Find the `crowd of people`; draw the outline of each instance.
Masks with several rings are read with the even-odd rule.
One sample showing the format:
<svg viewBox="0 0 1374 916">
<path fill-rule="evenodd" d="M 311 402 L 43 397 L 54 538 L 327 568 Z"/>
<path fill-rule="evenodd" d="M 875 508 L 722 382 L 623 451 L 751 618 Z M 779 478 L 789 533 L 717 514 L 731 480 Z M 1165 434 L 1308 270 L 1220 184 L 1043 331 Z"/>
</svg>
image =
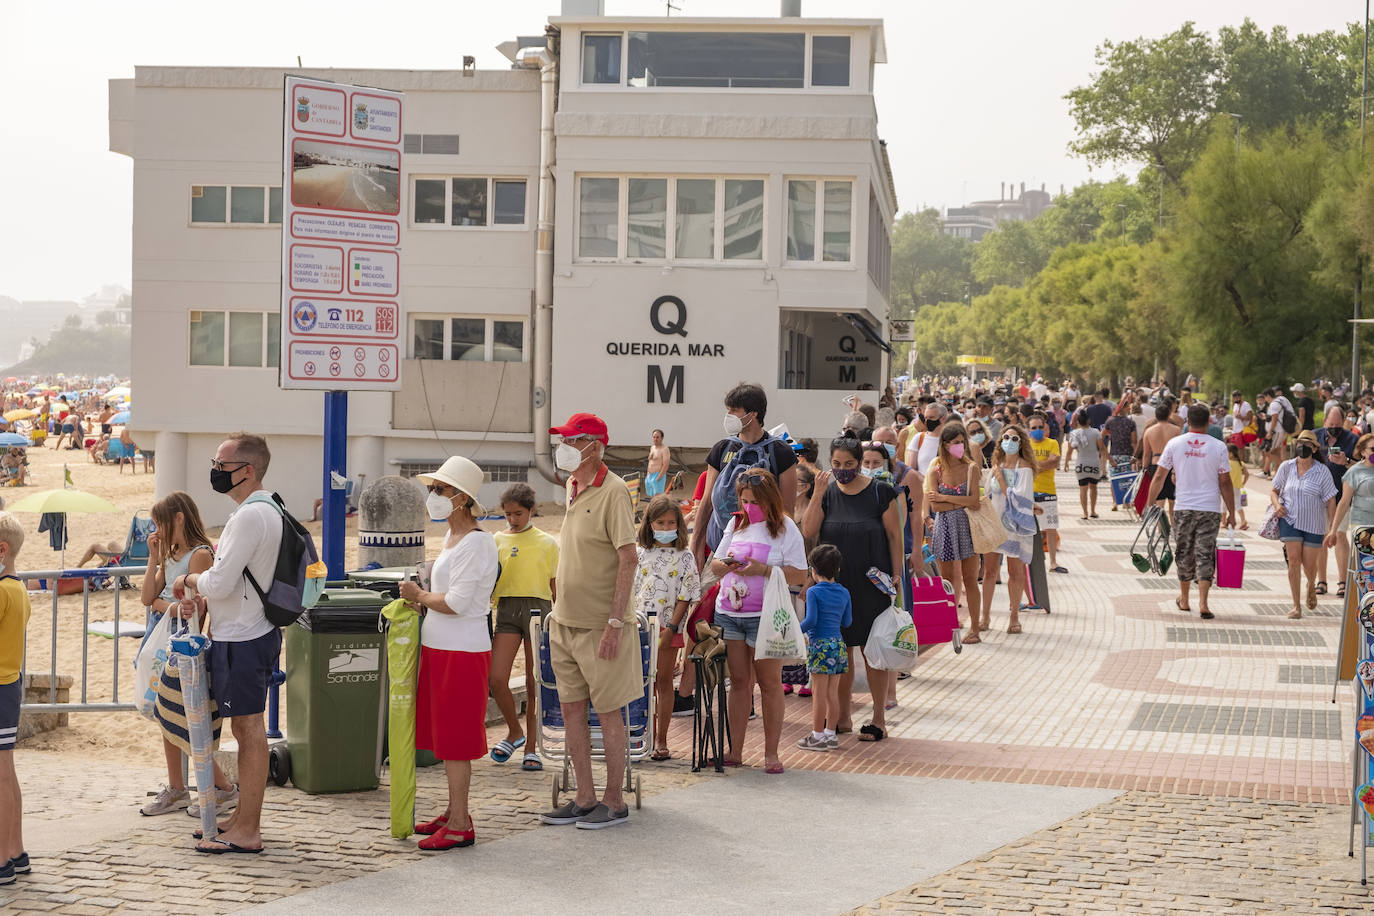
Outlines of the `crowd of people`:
<svg viewBox="0 0 1374 916">
<path fill-rule="evenodd" d="M 526 681 L 533 683 L 532 617 L 543 617 L 576 787 L 569 801 L 539 816 L 543 823 L 597 830 L 625 823 L 630 813 L 623 794 L 628 734 L 620 710 L 645 691 L 636 633 L 646 626 L 658 632 L 652 760 L 670 760 L 669 720 L 692 709 L 693 669 L 682 656 L 703 622 L 725 642 L 729 739 L 719 761 L 726 768 L 760 764 L 767 775 L 784 773 L 780 750 L 785 695 L 797 688 L 812 701 L 812 728 L 796 745 L 814 752 L 853 751 L 843 735 L 868 744 L 885 740 L 899 674 L 874 664 L 864 650 L 876 620 L 913 588 L 913 576 L 935 571 L 952 587 L 968 646 L 992 630 L 997 589 L 1006 588 L 1006 634 L 1022 633 L 1025 611 L 1039 607 L 1029 572 L 1040 533 L 1052 573 L 1070 575 L 1059 559 L 1057 471 L 1074 474 L 1083 519 L 1098 517 L 1098 485 L 1115 475 L 1139 476 L 1136 507 L 1155 505 L 1172 519 L 1182 611 L 1191 612 L 1194 582 L 1200 617 L 1212 619 L 1209 601 L 1218 531 L 1244 521 L 1247 457 L 1273 485 L 1263 533 L 1283 544 L 1296 619 L 1326 591 L 1330 552 L 1342 578 L 1351 550 L 1344 526 L 1374 524 L 1374 392 L 1354 398 L 1327 385 L 1313 401 L 1302 384 L 1259 392 L 1254 407 L 1236 390 L 1225 404 L 1202 404 L 1192 378 L 1176 395 L 1163 385 L 1128 385 L 1119 399 L 1066 382 L 1054 390 L 1038 379 L 978 384 L 927 379 L 887 389 L 873 405 L 851 398 L 822 460 L 820 443 L 768 428 L 768 399 L 761 385 L 741 383 L 724 394 L 722 436 L 708 454 L 692 500 L 676 500 L 665 491 L 670 456 L 661 430 L 654 430 L 650 489 L 638 522 L 629 487 L 604 462 L 611 432 L 597 415 L 579 412 L 554 429 L 556 464 L 566 479 L 566 517 L 557 539 L 534 525 L 535 493 L 527 484 L 511 484 L 498 498 L 507 528 L 490 534 L 480 526 L 483 470 L 461 455 L 417 478 L 426 488 L 428 514 L 447 526 L 441 550 L 423 578 L 400 585 L 400 597 L 424 612 L 417 692 L 417 746 L 444 760 L 448 793 L 443 812 L 414 827 L 427 851 L 463 847 L 476 842 L 469 795 L 473 760 L 489 758 L 539 771 L 533 703 L 522 717 L 509 685 L 514 661 L 523 651 Z M 192 499 L 179 492 L 157 502 L 143 594 L 150 633 L 163 614 L 209 619 L 214 645 L 207 663 L 211 693 L 238 744 L 239 786 L 215 772 L 216 811 L 229 812 L 215 836 L 198 836 L 198 852 L 260 853 L 262 802 L 268 759 L 263 710 L 282 635 L 244 579 L 271 580 L 280 545 L 282 516 L 263 485 L 271 456 L 265 439 L 238 433 L 221 443 L 209 471 L 211 488 L 237 505 L 213 547 Z M 30 868 L 18 822 L 19 794 L 12 757 L 27 597 L 13 576 L 24 533 L 13 517 L 0 512 L 0 793 L 15 815 L 0 826 L 0 883 Z M 801 666 L 757 653 L 766 590 L 776 571 L 791 591 L 807 642 Z M 176 746 L 163 741 L 169 783 L 141 811 L 152 817 L 193 807 Z M 597 714 L 607 778 L 597 795 L 588 722 Z M 484 722 L 489 696 L 501 711 L 507 734 L 490 747 Z M 746 761 L 746 738 L 756 716 L 763 730 L 761 760 Z M 870 702 L 855 700 L 860 660 Z M 1112 488 L 1112 511 L 1122 511 L 1125 497 Z M 856 728 L 857 710 L 865 704 L 868 720 Z"/>
</svg>

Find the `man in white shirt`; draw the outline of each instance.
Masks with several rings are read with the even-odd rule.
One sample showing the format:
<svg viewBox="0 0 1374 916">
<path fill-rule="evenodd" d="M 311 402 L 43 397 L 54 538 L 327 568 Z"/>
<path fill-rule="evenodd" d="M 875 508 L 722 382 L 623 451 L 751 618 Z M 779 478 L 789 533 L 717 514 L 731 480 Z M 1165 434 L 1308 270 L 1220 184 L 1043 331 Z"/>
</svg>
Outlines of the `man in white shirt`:
<svg viewBox="0 0 1374 916">
<path fill-rule="evenodd" d="M 217 854 L 262 851 L 261 814 L 269 760 L 264 714 L 270 677 L 281 650 L 282 632 L 266 618 L 262 601 L 248 580 L 249 573 L 262 591 L 271 588 L 281 542 L 283 518 L 261 484 L 272 457 L 264 438 L 241 432 L 222 442 L 211 465 L 210 484 L 215 491 L 229 496 L 237 505 L 221 533 L 214 564 L 206 572 L 182 576 L 172 585 L 178 597 L 195 593 L 209 601 L 214 636 L 206 666 L 210 690 L 237 743 L 240 802 L 229 820 L 220 823 L 219 837 L 202 837 L 196 851 Z"/>
<path fill-rule="evenodd" d="M 912 435 L 908 440 L 908 449 L 906 455 L 906 464 L 917 469 L 918 473 L 924 477 L 931 463 L 938 454 L 939 442 L 939 431 L 945 420 L 946 412 L 944 406 L 937 401 L 927 404 L 923 412 L 924 431 Z"/>
<path fill-rule="evenodd" d="M 1234 496 L 1231 484 L 1228 450 L 1223 442 L 1207 434 L 1211 414 L 1205 406 L 1196 403 L 1188 410 L 1188 431 L 1171 439 L 1164 447 L 1158 459 L 1159 469 L 1172 471 L 1175 490 L 1174 534 L 1176 567 L 1180 583 L 1180 596 L 1175 602 L 1179 610 L 1189 612 L 1190 582 L 1198 583 L 1200 618 L 1214 619 L 1208 605 L 1208 595 L 1215 569 L 1216 539 L 1221 520 L 1220 504 L 1226 504 L 1226 527 L 1234 527 Z M 1152 504 L 1159 496 L 1166 476 L 1159 472 L 1152 480 L 1148 502 Z"/>
</svg>

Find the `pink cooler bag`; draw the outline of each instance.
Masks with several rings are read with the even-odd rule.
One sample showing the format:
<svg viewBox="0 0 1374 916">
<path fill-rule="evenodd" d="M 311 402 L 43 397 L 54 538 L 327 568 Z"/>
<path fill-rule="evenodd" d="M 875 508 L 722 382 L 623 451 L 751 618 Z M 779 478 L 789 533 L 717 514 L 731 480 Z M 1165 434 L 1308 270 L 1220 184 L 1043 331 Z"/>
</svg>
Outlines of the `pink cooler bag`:
<svg viewBox="0 0 1374 916">
<path fill-rule="evenodd" d="M 1243 585 L 1245 557 L 1245 548 L 1235 534 L 1234 529 L 1228 529 L 1226 537 L 1217 541 L 1215 585 L 1220 588 L 1240 589 Z"/>
<path fill-rule="evenodd" d="M 960 628 L 952 585 L 938 577 L 913 577 L 913 617 L 917 633 L 917 642 L 921 645 L 932 645 L 952 642 Z"/>
</svg>

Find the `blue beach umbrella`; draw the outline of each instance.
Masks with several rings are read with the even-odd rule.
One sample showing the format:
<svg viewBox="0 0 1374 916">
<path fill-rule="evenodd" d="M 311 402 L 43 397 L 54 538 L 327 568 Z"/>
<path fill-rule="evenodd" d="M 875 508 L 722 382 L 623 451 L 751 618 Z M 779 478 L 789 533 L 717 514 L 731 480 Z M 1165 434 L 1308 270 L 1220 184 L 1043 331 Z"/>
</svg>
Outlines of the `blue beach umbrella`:
<svg viewBox="0 0 1374 916">
<path fill-rule="evenodd" d="M 0 433 L 0 447 L 5 447 L 16 446 L 27 447 L 32 444 L 28 437 L 20 434 L 19 433 Z"/>
<path fill-rule="evenodd" d="M 117 413 L 110 418 L 109 422 L 114 425 L 126 424 L 130 421 L 131 411 L 125 410 Z"/>
</svg>

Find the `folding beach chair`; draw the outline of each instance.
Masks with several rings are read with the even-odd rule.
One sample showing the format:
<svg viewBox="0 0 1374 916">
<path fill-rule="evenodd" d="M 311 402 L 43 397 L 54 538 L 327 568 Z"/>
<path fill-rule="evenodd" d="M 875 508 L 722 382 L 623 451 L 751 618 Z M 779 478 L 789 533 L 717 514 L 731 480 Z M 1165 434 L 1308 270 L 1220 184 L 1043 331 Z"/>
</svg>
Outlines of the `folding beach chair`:
<svg viewBox="0 0 1374 916">
<path fill-rule="evenodd" d="M 133 567 L 146 566 L 149 557 L 148 538 L 156 528 L 150 516 L 140 512 L 133 515 L 124 548 L 116 553 L 97 551 L 106 567 Z M 126 577 L 120 576 L 120 588 L 131 587 Z"/>
</svg>

